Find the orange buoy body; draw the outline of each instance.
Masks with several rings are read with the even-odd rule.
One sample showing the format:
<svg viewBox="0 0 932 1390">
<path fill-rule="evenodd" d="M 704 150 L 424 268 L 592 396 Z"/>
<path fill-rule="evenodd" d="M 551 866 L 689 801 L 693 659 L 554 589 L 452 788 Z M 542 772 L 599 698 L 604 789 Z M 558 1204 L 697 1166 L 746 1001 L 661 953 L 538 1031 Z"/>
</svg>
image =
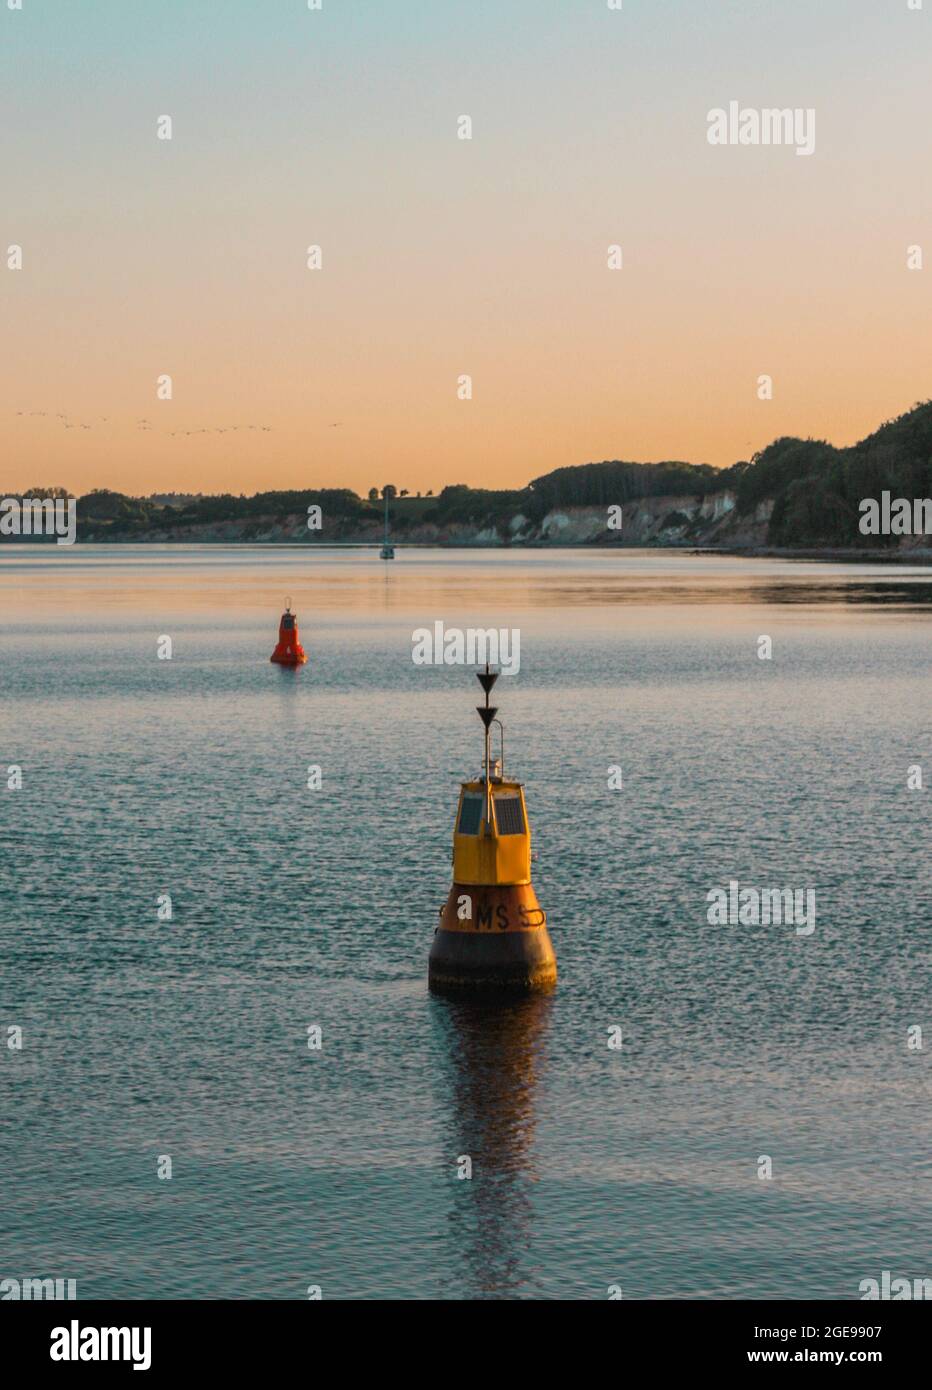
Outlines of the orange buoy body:
<svg viewBox="0 0 932 1390">
<path fill-rule="evenodd" d="M 292 613 L 290 601 L 280 619 L 278 642 L 270 658 L 271 662 L 287 666 L 296 666 L 307 662 L 307 656 L 299 640 L 296 614 Z"/>
<path fill-rule="evenodd" d="M 429 983 L 434 992 L 453 993 L 461 990 L 531 992 L 550 990 L 557 981 L 557 964 L 544 913 L 531 883 L 482 885 L 453 882 L 447 899 L 429 957 Z"/>
</svg>

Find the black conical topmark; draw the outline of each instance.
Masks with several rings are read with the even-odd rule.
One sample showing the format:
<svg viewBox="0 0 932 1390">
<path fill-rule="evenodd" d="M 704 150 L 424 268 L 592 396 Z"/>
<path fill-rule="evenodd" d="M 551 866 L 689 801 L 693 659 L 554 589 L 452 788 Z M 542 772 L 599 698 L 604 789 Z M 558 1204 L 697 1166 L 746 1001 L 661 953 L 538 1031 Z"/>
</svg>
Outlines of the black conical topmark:
<svg viewBox="0 0 932 1390">
<path fill-rule="evenodd" d="M 477 707 L 477 712 L 486 728 L 488 729 L 492 721 L 495 717 L 497 713 L 497 707 L 487 706 L 483 707 Z"/>
<path fill-rule="evenodd" d="M 488 671 L 488 669 L 484 672 L 477 672 L 477 678 L 480 682 L 487 696 L 498 679 L 498 673 Z"/>
</svg>

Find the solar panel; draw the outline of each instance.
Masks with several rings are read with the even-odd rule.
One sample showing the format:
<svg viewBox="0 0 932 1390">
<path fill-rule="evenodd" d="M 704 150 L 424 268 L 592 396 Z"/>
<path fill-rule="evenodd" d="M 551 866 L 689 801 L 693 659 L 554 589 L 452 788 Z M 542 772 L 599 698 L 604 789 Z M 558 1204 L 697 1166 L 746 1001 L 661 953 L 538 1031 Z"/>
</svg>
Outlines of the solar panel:
<svg viewBox="0 0 932 1390">
<path fill-rule="evenodd" d="M 516 796 L 508 797 L 495 797 L 496 819 L 499 835 L 523 834 L 525 830 L 520 797 Z"/>
<path fill-rule="evenodd" d="M 458 833 L 472 835 L 478 834 L 484 801 L 484 796 L 472 794 L 464 796 L 461 809 Z"/>
</svg>

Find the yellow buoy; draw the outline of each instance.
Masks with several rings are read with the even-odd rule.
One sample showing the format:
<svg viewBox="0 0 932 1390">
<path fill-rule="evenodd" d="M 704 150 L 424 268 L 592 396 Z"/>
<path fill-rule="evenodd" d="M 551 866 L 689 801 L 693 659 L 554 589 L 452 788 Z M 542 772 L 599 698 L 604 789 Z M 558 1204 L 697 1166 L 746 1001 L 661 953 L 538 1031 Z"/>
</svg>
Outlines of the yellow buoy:
<svg viewBox="0 0 932 1390">
<path fill-rule="evenodd" d="M 429 984 L 434 991 L 489 990 L 537 991 L 553 987 L 557 977 L 556 960 L 543 912 L 532 884 L 530 834 L 523 785 L 504 777 L 503 760 L 491 758 L 491 727 L 498 709 L 489 705 L 489 694 L 498 676 L 486 666 L 477 676 L 485 692 L 485 705 L 477 708 L 485 728 L 484 775 L 461 785 L 453 838 L 453 881 L 429 955 Z"/>
</svg>

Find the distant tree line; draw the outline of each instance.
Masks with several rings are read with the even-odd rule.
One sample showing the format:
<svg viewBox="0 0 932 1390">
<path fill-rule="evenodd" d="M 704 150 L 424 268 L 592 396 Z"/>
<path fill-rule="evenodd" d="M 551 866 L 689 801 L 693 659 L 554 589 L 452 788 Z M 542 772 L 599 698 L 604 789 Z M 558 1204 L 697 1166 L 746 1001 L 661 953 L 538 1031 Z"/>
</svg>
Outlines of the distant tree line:
<svg viewBox="0 0 932 1390">
<path fill-rule="evenodd" d="M 898 536 L 863 536 L 859 530 L 861 500 L 889 491 L 892 497 L 932 498 L 932 402 L 926 402 L 888 423 L 851 448 L 839 449 L 824 441 L 779 438 L 757 455 L 740 479 L 737 490 L 738 511 L 748 513 L 764 500 L 775 500 L 768 531 L 768 542 L 781 547 L 819 544 L 872 547 L 898 545 Z"/>
<path fill-rule="evenodd" d="M 561 468 L 536 479 L 530 484 L 534 514 L 541 517 L 555 508 L 577 506 L 606 507 L 615 504 L 620 505 L 651 496 L 678 495 L 700 495 L 734 486 L 733 469 L 720 470 L 706 464 L 695 465 L 683 462 L 665 462 L 645 464 L 633 462 L 608 461 Z"/>
<path fill-rule="evenodd" d="M 647 464 L 615 460 L 560 468 L 534 479 L 526 488 L 504 490 L 474 488 L 462 483 L 445 486 L 437 495 L 412 497 L 392 484 L 371 488 L 365 500 L 349 489 L 315 489 L 183 497 L 166 506 L 166 497 L 137 498 L 98 488 L 78 500 L 78 537 L 158 536 L 159 532 L 230 522 L 255 524 L 256 530 L 306 514 L 310 504 L 320 505 L 327 523 L 335 522 L 344 535 L 358 524 L 380 521 L 387 496 L 392 529 L 401 532 L 426 522 L 442 527 L 504 528 L 519 514 L 533 524 L 555 509 L 578 507 L 605 508 L 655 496 L 703 497 L 727 490 L 734 491 L 738 516 L 752 514 L 761 503 L 773 501 L 768 540 L 778 546 L 836 545 L 855 546 L 896 545 L 898 537 L 864 536 L 859 531 L 859 502 L 887 490 L 895 497 L 932 497 L 932 402 L 925 402 L 890 422 L 854 446 L 840 450 L 825 441 L 787 437 L 777 439 L 750 460 L 722 469 L 676 461 Z M 62 488 L 34 488 L 21 495 L 37 497 L 66 494 Z"/>
</svg>

